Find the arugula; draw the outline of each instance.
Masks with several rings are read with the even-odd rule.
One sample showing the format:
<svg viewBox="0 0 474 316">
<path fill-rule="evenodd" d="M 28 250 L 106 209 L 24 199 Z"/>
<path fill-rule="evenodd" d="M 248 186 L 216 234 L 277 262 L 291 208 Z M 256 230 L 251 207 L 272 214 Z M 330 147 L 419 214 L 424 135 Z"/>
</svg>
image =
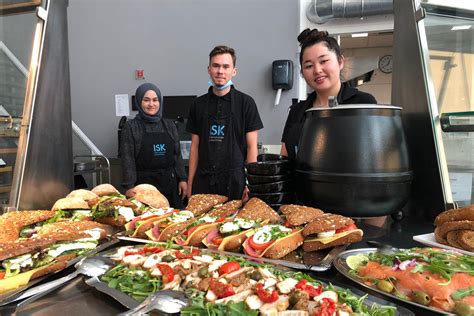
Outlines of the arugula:
<svg viewBox="0 0 474 316">
<path fill-rule="evenodd" d="M 258 311 L 249 310 L 246 306 L 244 302 L 223 304 L 205 303 L 205 293 L 196 289 L 188 289 L 184 292 L 192 301 L 191 305 L 181 310 L 181 315 L 194 316 L 225 316 L 229 315 L 234 316 L 239 316 L 243 315 L 256 316 L 258 315 Z"/>
<path fill-rule="evenodd" d="M 473 295 L 474 291 L 474 286 L 472 286 L 464 289 L 460 289 L 451 294 L 452 299 L 455 300 L 459 300 L 467 296 Z"/>
</svg>

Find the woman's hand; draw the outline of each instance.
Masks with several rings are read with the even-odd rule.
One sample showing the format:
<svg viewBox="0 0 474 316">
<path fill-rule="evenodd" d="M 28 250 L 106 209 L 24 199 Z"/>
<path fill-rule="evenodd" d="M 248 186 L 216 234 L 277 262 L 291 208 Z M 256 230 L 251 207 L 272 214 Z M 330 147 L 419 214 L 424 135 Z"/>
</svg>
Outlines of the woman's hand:
<svg viewBox="0 0 474 316">
<path fill-rule="evenodd" d="M 242 202 L 245 203 L 249 200 L 249 190 L 247 186 L 245 186 L 243 191 L 242 198 Z"/>
<path fill-rule="evenodd" d="M 188 190 L 187 182 L 185 181 L 180 181 L 178 185 L 178 193 L 182 200 L 183 199 L 187 196 L 187 188 Z"/>
</svg>

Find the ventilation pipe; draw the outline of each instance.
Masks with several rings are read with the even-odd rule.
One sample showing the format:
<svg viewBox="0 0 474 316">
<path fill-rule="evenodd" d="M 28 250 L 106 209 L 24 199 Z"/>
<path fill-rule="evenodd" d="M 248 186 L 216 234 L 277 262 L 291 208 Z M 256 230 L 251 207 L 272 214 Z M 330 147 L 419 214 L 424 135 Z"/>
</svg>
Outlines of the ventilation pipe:
<svg viewBox="0 0 474 316">
<path fill-rule="evenodd" d="M 393 13 L 393 0 L 312 0 L 309 5 L 306 11 L 306 15 L 309 21 L 319 24 L 322 24 L 333 18 L 351 18 L 358 17 L 360 18 L 368 16 L 391 14 Z"/>
</svg>

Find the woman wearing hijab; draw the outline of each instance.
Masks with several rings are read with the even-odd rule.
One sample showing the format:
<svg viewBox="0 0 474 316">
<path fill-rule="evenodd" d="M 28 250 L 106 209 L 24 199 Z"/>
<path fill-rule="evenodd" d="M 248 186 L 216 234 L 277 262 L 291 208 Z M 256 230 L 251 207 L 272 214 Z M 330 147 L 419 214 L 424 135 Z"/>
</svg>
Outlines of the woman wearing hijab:
<svg viewBox="0 0 474 316">
<path fill-rule="evenodd" d="M 187 178 L 181 154 L 178 130 L 173 121 L 162 118 L 163 109 L 162 94 L 158 87 L 151 83 L 144 83 L 137 88 L 135 95 L 135 100 L 138 112 L 135 118 L 126 122 L 122 129 L 120 142 L 123 179 L 122 185 L 126 190 L 139 184 L 146 183 L 154 185 L 165 195 L 172 207 L 179 209 L 183 208 L 182 198 L 187 195 Z"/>
</svg>

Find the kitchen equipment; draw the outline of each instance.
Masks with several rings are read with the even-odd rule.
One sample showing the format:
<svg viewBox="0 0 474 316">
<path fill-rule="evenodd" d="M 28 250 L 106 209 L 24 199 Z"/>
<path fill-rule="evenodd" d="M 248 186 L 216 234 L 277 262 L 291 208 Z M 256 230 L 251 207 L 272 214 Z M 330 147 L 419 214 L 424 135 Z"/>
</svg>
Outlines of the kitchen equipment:
<svg viewBox="0 0 474 316">
<path fill-rule="evenodd" d="M 250 192 L 255 193 L 267 193 L 284 192 L 293 190 L 293 181 L 278 181 L 278 182 L 259 184 L 251 185 L 250 183 L 248 186 Z"/>
<path fill-rule="evenodd" d="M 256 193 L 250 192 L 250 197 L 256 197 L 262 200 L 268 204 L 270 205 L 277 204 L 287 204 L 294 203 L 295 201 L 295 196 L 294 192 L 287 192 L 265 193 Z"/>
<path fill-rule="evenodd" d="M 292 179 L 291 174 L 281 175 L 270 176 L 260 175 L 255 175 L 247 173 L 247 180 L 249 184 L 254 185 L 267 183 L 271 183 L 275 182 L 284 181 Z"/>
<path fill-rule="evenodd" d="M 413 173 L 410 166 L 404 132 L 401 119 L 401 107 L 392 106 L 359 104 L 361 105 L 341 105 L 331 108 L 313 108 L 306 111 L 304 124 L 296 158 L 295 176 L 298 180 L 295 184 L 298 199 L 306 205 L 317 207 L 327 211 L 353 217 L 371 217 L 391 214 L 401 210 L 408 200 Z"/>
<path fill-rule="evenodd" d="M 76 271 L 66 276 L 61 278 L 42 285 L 41 286 L 42 291 L 38 292 L 27 299 L 21 302 L 17 305 L 17 309 L 18 309 L 40 298 L 58 288 L 62 285 L 73 279 L 79 275 L 79 274 L 83 274 L 88 276 L 93 277 L 101 275 L 107 271 L 110 267 L 110 265 L 106 263 L 98 257 L 90 258 L 85 257 L 79 262 L 75 264 Z M 28 294 L 26 291 L 24 294 Z"/>
<path fill-rule="evenodd" d="M 284 175 L 289 174 L 292 168 L 292 161 L 284 156 L 273 154 L 261 154 L 257 156 L 257 162 L 247 163 L 246 166 L 247 174 L 267 176 Z"/>
<path fill-rule="evenodd" d="M 161 313 L 170 314 L 179 314 L 182 308 L 186 307 L 190 303 L 188 298 L 185 296 L 184 292 L 169 290 L 164 290 L 156 292 L 152 295 L 148 296 L 143 302 L 134 308 L 126 312 L 119 314 L 119 316 L 142 315 L 153 310 L 157 310 Z"/>
</svg>

